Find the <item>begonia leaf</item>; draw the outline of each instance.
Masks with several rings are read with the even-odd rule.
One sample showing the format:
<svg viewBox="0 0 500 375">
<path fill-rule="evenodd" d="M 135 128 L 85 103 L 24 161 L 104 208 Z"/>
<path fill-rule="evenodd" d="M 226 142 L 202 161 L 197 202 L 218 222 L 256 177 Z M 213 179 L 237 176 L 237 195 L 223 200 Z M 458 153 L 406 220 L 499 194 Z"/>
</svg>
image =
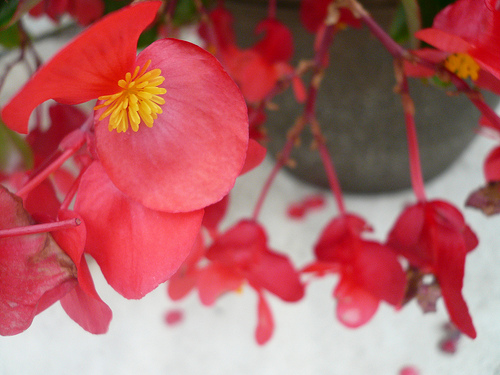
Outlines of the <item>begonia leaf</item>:
<svg viewBox="0 0 500 375">
<path fill-rule="evenodd" d="M 134 4 L 107 16 L 80 34 L 68 45 L 60 51 L 34 74 L 28 82 L 11 100 L 2 110 L 2 118 L 9 128 L 20 133 L 27 133 L 29 117 L 34 108 L 48 99 L 54 99 L 64 104 L 75 104 L 85 102 L 107 94 L 113 94 L 119 90 L 117 82 L 124 77 L 126 73 L 134 69 L 138 36 L 152 22 L 161 3 L 157 1 L 147 1 Z"/>
<path fill-rule="evenodd" d="M 212 55 L 191 43 L 172 39 L 163 39 L 152 44 L 139 55 L 136 64 L 142 66 L 151 59 L 151 69 L 160 68 L 166 78 L 161 87 L 165 88 L 163 111 L 154 122 L 152 129 L 142 125 L 137 132 L 130 131 L 118 134 L 108 130 L 108 117 L 96 124 L 97 150 L 101 161 L 109 177 L 118 188 L 132 198 L 153 209 L 171 212 L 185 212 L 199 209 L 222 199 L 232 187 L 243 166 L 248 143 L 248 122 L 246 105 L 237 87 L 218 62 Z"/>
<path fill-rule="evenodd" d="M 131 199 L 115 187 L 100 164 L 95 162 L 86 171 L 82 177 L 75 204 L 75 210 L 82 216 L 87 228 L 87 238 L 86 251 L 96 260 L 109 284 L 126 298 L 140 298 L 151 291 L 174 274 L 188 255 L 194 243 L 201 225 L 203 210 L 175 214 L 152 210 Z"/>
</svg>

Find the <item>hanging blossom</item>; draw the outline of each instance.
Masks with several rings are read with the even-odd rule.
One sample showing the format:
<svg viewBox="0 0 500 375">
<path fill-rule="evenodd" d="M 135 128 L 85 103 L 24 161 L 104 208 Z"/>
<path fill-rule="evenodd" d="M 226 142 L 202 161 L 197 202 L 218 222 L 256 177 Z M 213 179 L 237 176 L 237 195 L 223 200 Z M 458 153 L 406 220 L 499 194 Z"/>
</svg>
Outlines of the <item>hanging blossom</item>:
<svg viewBox="0 0 500 375">
<path fill-rule="evenodd" d="M 377 242 L 363 239 L 361 234 L 372 230 L 363 219 L 353 214 L 343 214 L 330 222 L 323 231 L 315 247 L 316 261 L 305 268 L 303 272 L 311 272 L 321 276 L 328 273 L 334 273 L 339 274 L 340 278 L 338 285 L 334 288 L 333 294 L 337 301 L 336 316 L 341 323 L 350 328 L 356 328 L 368 322 L 373 316 L 378 308 L 380 301 L 384 301 L 398 308 L 402 305 L 406 284 L 406 276 L 394 252 L 388 247 Z"/>
<path fill-rule="evenodd" d="M 86 134 L 94 161 L 82 174 L 74 209 L 82 216 L 87 228 L 85 251 L 96 259 L 110 285 L 127 298 L 140 298 L 172 275 L 186 257 L 194 243 L 203 218 L 203 208 L 218 201 L 228 194 L 244 165 L 248 144 L 248 125 L 246 104 L 236 85 L 212 55 L 191 43 L 170 39 L 156 41 L 136 56 L 136 46 L 139 35 L 154 19 L 162 2 L 148 1 L 134 4 L 107 16 L 87 29 L 41 68 L 2 110 L 2 119 L 11 129 L 27 134 L 30 112 L 49 98 L 65 104 L 75 104 L 96 99 L 94 132 Z"/>
<path fill-rule="evenodd" d="M 483 81 L 486 86 L 492 78 L 487 76 L 493 75 L 496 81 L 500 80 L 500 39 L 500 6 L 497 0 L 459 0 L 443 9 L 435 18 L 432 27 L 418 31 L 415 36 L 419 39 L 433 46 L 442 51 L 447 52 L 447 56 L 444 62 L 445 67 L 462 78 L 468 78 Z M 499 83 L 493 83 L 493 87 L 499 88 Z"/>
<path fill-rule="evenodd" d="M 29 13 L 31 16 L 38 17 L 45 14 L 50 17 L 53 21 L 58 22 L 64 14 L 69 14 L 81 25 L 86 26 L 98 19 L 104 14 L 104 4 L 102 0 L 42 0 L 31 9 Z"/>
<path fill-rule="evenodd" d="M 477 237 L 465 222 L 461 213 L 449 203 L 443 201 L 436 200 L 420 202 L 405 209 L 396 222 L 388 237 L 387 245 L 406 258 L 412 266 L 416 267 L 426 274 L 433 274 L 440 287 L 442 296 L 452 322 L 458 329 L 472 338 L 476 338 L 476 332 L 465 301 L 462 292 L 466 255 L 476 247 L 478 243 Z"/>
<path fill-rule="evenodd" d="M 233 18 L 230 12 L 220 5 L 209 14 L 214 33 L 212 36 L 205 24 L 200 30 L 200 34 L 207 43 L 207 49 L 213 52 L 219 59 L 239 86 L 246 100 L 250 103 L 257 103 L 264 99 L 276 86 L 281 79 L 287 76 L 293 77 L 294 71 L 289 62 L 293 54 L 293 39 L 290 30 L 282 23 L 274 18 L 266 18 L 259 22 L 255 29 L 255 35 L 263 35 L 261 39 L 251 47 L 247 49 L 240 49 L 237 45 L 233 25 Z M 292 81 L 296 96 L 300 101 L 304 100 L 305 92 L 301 80 L 294 76 Z"/>
<path fill-rule="evenodd" d="M 274 328 L 274 322 L 264 291 L 269 292 L 288 302 L 296 302 L 304 296 L 304 287 L 299 278 L 299 274 L 286 256 L 280 254 L 268 248 L 266 232 L 258 223 L 248 220 L 243 220 L 216 238 L 212 244 L 207 249 L 203 244 L 201 236 L 193 251 L 179 270 L 170 280 L 168 286 L 168 292 L 170 297 L 175 300 L 182 298 L 196 287 L 202 303 L 208 306 L 213 305 L 220 296 L 228 292 L 240 290 L 246 281 L 257 293 L 258 297 L 258 321 L 255 333 L 256 339 L 259 344 L 264 344 L 271 338 Z M 203 266 L 199 262 L 204 259 L 210 262 Z"/>
<path fill-rule="evenodd" d="M 35 315 L 41 312 L 59 300 L 67 314 L 84 329 L 92 333 L 106 333 L 112 316 L 111 310 L 97 295 L 83 252 L 86 234 L 85 226 L 80 217 L 72 211 L 63 210 L 58 213 L 58 220 L 75 219 L 79 221 L 79 226 L 51 233 L 39 233 L 28 235 L 13 236 L 0 239 L 0 280 L 2 287 L 0 291 L 0 335 L 14 335 L 26 330 L 31 324 Z M 0 230 L 31 226 L 36 223 L 29 213 L 24 208 L 21 199 L 0 185 L 0 206 L 2 213 L 0 220 Z M 55 194 L 38 194 L 38 200 L 56 200 Z"/>
</svg>

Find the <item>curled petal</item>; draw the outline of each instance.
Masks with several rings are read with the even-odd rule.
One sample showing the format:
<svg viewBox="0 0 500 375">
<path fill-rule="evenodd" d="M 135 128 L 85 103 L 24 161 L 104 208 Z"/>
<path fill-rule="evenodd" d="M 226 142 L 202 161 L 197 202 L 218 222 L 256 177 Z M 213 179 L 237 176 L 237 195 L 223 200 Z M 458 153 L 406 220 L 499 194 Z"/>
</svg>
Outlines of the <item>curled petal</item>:
<svg viewBox="0 0 500 375">
<path fill-rule="evenodd" d="M 124 77 L 127 72 L 134 68 L 134 63 L 138 39 L 142 31 L 152 22 L 161 3 L 160 1 L 149 1 L 135 4 L 113 13 L 98 22 L 83 32 L 42 67 L 14 97 L 2 111 L 2 119 L 11 129 L 21 133 L 27 133 L 29 117 L 34 108 L 48 99 L 53 99 L 65 104 L 76 104 L 91 100 L 103 95 L 115 93 L 118 89 L 117 82 Z"/>
<path fill-rule="evenodd" d="M 163 39 L 153 43 L 138 56 L 136 64 L 142 66 L 151 59 L 150 69 L 160 69 L 166 80 L 159 86 L 167 90 L 163 96 L 165 103 L 152 128 L 141 126 L 137 132 L 130 131 L 119 134 L 108 130 L 108 117 L 96 124 L 97 151 L 105 170 L 118 189 L 149 208 L 170 212 L 184 212 L 196 210 L 221 200 L 232 187 L 244 164 L 248 141 L 248 122 L 246 105 L 235 84 L 212 55 L 191 43 L 172 39 Z"/>
<path fill-rule="evenodd" d="M 75 205 L 75 209 L 82 217 L 87 227 L 87 240 L 86 251 L 95 258 L 109 284 L 126 298 L 140 298 L 151 291 L 174 274 L 188 255 L 194 243 L 201 225 L 203 210 L 178 214 L 174 214 L 151 210 L 132 200 L 118 190 L 109 179 L 100 164 L 96 162 L 87 169 L 82 178 Z"/>
</svg>

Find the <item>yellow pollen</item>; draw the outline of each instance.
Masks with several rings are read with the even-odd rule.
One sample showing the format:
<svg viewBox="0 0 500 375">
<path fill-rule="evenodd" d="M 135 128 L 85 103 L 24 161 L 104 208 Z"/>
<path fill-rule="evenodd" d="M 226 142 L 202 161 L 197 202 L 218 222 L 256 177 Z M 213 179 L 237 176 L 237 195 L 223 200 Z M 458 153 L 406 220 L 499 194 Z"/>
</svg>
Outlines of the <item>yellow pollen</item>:
<svg viewBox="0 0 500 375">
<path fill-rule="evenodd" d="M 463 79 L 467 79 L 469 76 L 473 81 L 477 80 L 480 67 L 474 60 L 472 57 L 467 54 L 461 53 L 457 53 L 449 56 L 445 61 L 445 67 L 449 70 L 454 73 L 458 76 Z"/>
<path fill-rule="evenodd" d="M 147 70 L 151 62 L 149 59 L 143 67 L 137 66 L 133 73 L 126 73 L 125 78 L 118 81 L 119 90 L 116 94 L 100 96 L 98 99 L 104 102 L 94 107 L 94 111 L 103 108 L 107 108 L 102 114 L 99 119 L 100 120 L 110 116 L 108 127 L 109 131 L 116 130 L 118 133 L 127 131 L 130 125 L 133 131 L 137 133 L 141 120 L 147 126 L 151 128 L 158 115 L 162 113 L 161 105 L 165 104 L 165 100 L 158 95 L 166 94 L 166 89 L 157 87 L 163 83 L 165 78 L 161 74 L 161 69 Z"/>
</svg>

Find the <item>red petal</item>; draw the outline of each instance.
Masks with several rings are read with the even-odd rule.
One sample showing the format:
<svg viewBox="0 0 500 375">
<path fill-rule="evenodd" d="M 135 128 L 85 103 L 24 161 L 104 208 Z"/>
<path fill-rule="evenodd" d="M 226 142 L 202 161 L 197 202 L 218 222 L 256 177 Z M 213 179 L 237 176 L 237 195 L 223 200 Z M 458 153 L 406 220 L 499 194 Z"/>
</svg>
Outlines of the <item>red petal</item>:
<svg viewBox="0 0 500 375">
<path fill-rule="evenodd" d="M 256 141 L 252 139 L 249 139 L 247 154 L 244 165 L 240 173 L 240 175 L 244 174 L 251 170 L 255 168 L 262 163 L 265 158 L 267 151 L 267 149 Z"/>
<path fill-rule="evenodd" d="M 406 287 L 406 276 L 394 252 L 382 245 L 375 242 L 367 241 L 363 241 L 363 246 L 357 254 L 354 266 L 353 276 L 359 286 L 377 298 L 385 301 L 395 306 L 399 306 L 403 299 Z"/>
<path fill-rule="evenodd" d="M 470 43 L 458 36 L 445 31 L 433 28 L 429 28 L 427 29 L 423 29 L 414 34 L 419 39 L 443 51 L 454 53 L 466 53 L 470 47 Z"/>
<path fill-rule="evenodd" d="M 349 283 L 342 279 L 334 291 L 334 295 L 337 299 L 337 303 L 336 314 L 337 318 L 341 323 L 350 328 L 356 328 L 368 322 L 374 316 L 379 304 L 379 300 L 368 292 Z"/>
<path fill-rule="evenodd" d="M 210 264 L 200 271 L 198 277 L 198 287 L 200 299 L 203 304 L 209 306 L 213 304 L 217 299 L 220 296 L 224 293 L 231 291 L 235 291 L 239 289 L 244 281 L 243 277 L 234 272 L 226 266 L 216 262 Z"/>
<path fill-rule="evenodd" d="M 293 54 L 293 38 L 291 33 L 287 26 L 275 19 L 269 19 L 269 18 L 261 21 L 257 26 L 255 32 L 257 34 L 265 33 L 264 38 L 251 48 L 267 60 L 271 64 L 279 62 L 286 62 L 290 60 Z"/>
<path fill-rule="evenodd" d="M 158 116 L 152 128 L 141 126 L 137 132 L 116 133 L 108 131 L 108 117 L 96 125 L 97 148 L 100 159 L 111 180 L 121 191 L 150 208 L 170 212 L 185 212 L 200 209 L 221 199 L 229 192 L 244 163 L 248 141 L 248 122 L 246 105 L 235 84 L 212 55 L 191 43 L 172 39 L 165 39 L 153 43 L 138 56 L 137 65 L 143 66 L 147 60 L 151 59 L 151 69 L 160 68 L 166 78 L 162 85 L 167 91 L 164 97 L 163 113 Z"/>
<path fill-rule="evenodd" d="M 259 345 L 264 345 L 271 338 L 274 328 L 274 322 L 273 318 L 272 313 L 267 302 L 262 294 L 263 293 L 259 293 L 258 308 L 258 321 L 255 333 L 256 340 Z"/>
<path fill-rule="evenodd" d="M 206 228 L 213 233 L 217 233 L 218 227 L 220 222 L 224 217 L 227 211 L 229 203 L 229 195 L 226 195 L 223 199 L 218 202 L 211 205 L 205 208 L 205 212 L 202 225 Z"/>
<path fill-rule="evenodd" d="M 246 267 L 251 263 L 258 259 L 261 254 L 267 249 L 267 237 L 265 232 L 258 224 L 253 221 L 247 220 L 242 220 L 222 235 L 215 240 L 208 250 L 206 255 L 209 260 L 220 262 L 232 266 Z"/>
<path fill-rule="evenodd" d="M 463 283 L 466 250 L 464 240 L 460 233 L 456 231 L 446 230 L 441 230 L 438 238 L 440 250 L 438 255 L 436 275 L 440 286 L 443 298 L 451 320 L 458 329 L 472 338 L 476 338 L 476 332 L 473 325 L 472 319 L 469 313 L 468 308 L 461 292 Z"/>
<path fill-rule="evenodd" d="M 86 238 L 86 228 L 84 223 L 76 213 L 68 210 L 59 212 L 59 220 L 64 220 L 72 218 L 79 218 L 81 222 L 80 225 L 72 229 L 54 232 L 53 237 L 61 248 L 71 257 L 77 268 L 78 272 L 78 286 L 61 299 L 61 305 L 69 316 L 83 328 L 87 331 L 96 334 L 106 333 L 108 329 L 112 316 L 111 309 L 101 300 L 96 291 L 94 285 L 87 263 L 83 254 Z"/>
<path fill-rule="evenodd" d="M 487 181 L 492 182 L 500 181 L 500 147 L 496 147 L 489 153 L 484 162 L 483 170 Z"/>
<path fill-rule="evenodd" d="M 95 99 L 99 96 L 117 92 L 119 88 L 117 84 L 127 73 L 135 68 L 134 64 L 138 38 L 142 31 L 152 22 L 161 3 L 157 1 L 135 3 L 111 14 L 87 29 L 43 66 L 6 106 L 2 111 L 2 120 L 12 129 L 21 133 L 28 133 L 28 121 L 31 113 L 36 106 L 49 99 L 54 99 L 65 104 L 75 104 Z"/>
<path fill-rule="evenodd" d="M 108 282 L 116 290 L 127 298 L 141 298 L 170 277 L 179 267 L 186 258 L 194 243 L 200 227 L 203 214 L 202 210 L 180 214 L 174 214 L 151 210 L 130 199 L 118 190 L 109 179 L 99 163 L 94 163 L 87 170 L 82 178 L 75 205 L 75 209 L 83 218 L 87 227 L 87 240 L 86 251 L 95 258 Z"/>
<path fill-rule="evenodd" d="M 293 302 L 300 300 L 304 295 L 304 287 L 300 280 L 298 272 L 294 268 L 288 257 L 269 251 L 265 251 L 260 257 L 258 262 L 252 265 L 246 274 L 246 277 L 251 285 L 258 290 L 262 288 L 267 290 L 284 300 L 284 301 Z"/>
</svg>

